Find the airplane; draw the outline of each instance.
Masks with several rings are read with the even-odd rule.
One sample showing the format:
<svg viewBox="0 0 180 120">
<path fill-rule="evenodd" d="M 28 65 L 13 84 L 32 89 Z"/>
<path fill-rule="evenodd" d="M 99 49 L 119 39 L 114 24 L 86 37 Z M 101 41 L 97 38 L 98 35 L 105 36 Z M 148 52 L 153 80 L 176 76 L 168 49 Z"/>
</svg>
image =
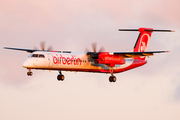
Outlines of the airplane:
<svg viewBox="0 0 180 120">
<path fill-rule="evenodd" d="M 147 51 L 148 46 L 152 32 L 175 32 L 171 30 L 155 30 L 152 28 L 141 28 L 137 29 L 119 29 L 119 31 L 138 31 L 140 32 L 137 40 L 135 44 L 132 52 L 114 52 L 112 53 L 103 51 L 102 47 L 98 53 L 96 49 L 96 44 L 92 44 L 93 50 L 93 52 L 83 52 L 61 51 L 54 51 L 50 49 L 46 50 L 44 48 L 44 43 L 41 44 L 42 50 L 32 49 L 24 49 L 18 48 L 4 47 L 4 49 L 7 49 L 25 51 L 31 53 L 26 59 L 23 64 L 23 67 L 28 69 L 27 75 L 32 77 L 32 69 L 49 70 L 55 70 L 60 71 L 56 78 L 60 81 L 64 81 L 65 77 L 62 73 L 62 71 L 66 71 L 83 72 L 103 73 L 107 73 L 111 74 L 109 78 L 110 83 L 111 82 L 116 82 L 116 78 L 113 74 L 123 72 L 134 68 L 139 67 L 147 63 L 146 57 L 153 56 L 155 52 L 156 53 L 161 53 L 170 52 L 168 51 Z"/>
</svg>

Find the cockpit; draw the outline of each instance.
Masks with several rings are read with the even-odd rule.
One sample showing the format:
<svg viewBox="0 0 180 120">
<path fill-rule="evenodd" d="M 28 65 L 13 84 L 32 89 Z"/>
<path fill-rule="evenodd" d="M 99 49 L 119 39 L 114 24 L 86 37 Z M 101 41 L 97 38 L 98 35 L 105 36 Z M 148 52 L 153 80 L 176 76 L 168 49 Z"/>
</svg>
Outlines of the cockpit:
<svg viewBox="0 0 180 120">
<path fill-rule="evenodd" d="M 29 57 L 41 58 L 45 58 L 46 57 L 42 54 L 33 54 Z"/>
</svg>

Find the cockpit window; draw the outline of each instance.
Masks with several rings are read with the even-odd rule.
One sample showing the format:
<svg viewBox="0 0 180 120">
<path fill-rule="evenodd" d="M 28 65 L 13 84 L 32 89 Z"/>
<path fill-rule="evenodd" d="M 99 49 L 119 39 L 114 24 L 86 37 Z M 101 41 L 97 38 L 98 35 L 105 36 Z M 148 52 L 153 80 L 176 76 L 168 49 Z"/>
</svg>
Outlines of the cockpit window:
<svg viewBox="0 0 180 120">
<path fill-rule="evenodd" d="M 39 54 L 40 59 L 41 58 L 44 58 L 45 56 L 43 54 Z"/>
<path fill-rule="evenodd" d="M 46 57 L 42 54 L 32 54 L 31 58 L 32 57 L 35 57 L 44 58 Z"/>
<path fill-rule="evenodd" d="M 34 54 L 30 57 L 38 57 L 38 54 Z"/>
</svg>

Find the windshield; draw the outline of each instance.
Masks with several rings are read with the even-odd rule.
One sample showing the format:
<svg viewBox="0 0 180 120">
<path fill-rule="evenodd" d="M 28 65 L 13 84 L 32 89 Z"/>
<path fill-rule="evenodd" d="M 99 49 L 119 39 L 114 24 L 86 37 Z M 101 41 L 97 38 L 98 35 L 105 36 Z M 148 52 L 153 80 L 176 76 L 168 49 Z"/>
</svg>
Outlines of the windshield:
<svg viewBox="0 0 180 120">
<path fill-rule="evenodd" d="M 42 54 L 32 54 L 31 58 L 32 57 L 36 57 L 40 58 L 44 58 L 46 57 Z"/>
</svg>

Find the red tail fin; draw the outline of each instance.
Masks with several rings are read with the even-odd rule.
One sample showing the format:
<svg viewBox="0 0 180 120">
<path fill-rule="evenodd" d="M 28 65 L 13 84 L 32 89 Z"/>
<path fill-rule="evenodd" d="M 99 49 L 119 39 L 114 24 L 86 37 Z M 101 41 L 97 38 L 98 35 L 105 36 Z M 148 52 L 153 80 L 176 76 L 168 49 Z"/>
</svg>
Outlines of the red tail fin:
<svg viewBox="0 0 180 120">
<path fill-rule="evenodd" d="M 119 29 L 119 31 L 139 31 L 140 33 L 135 45 L 134 48 L 133 52 L 142 52 L 147 51 L 148 46 L 152 31 L 153 32 L 175 32 L 171 30 L 154 30 L 151 28 L 140 28 L 138 29 Z M 137 57 L 134 59 L 138 59 L 145 60 L 145 57 Z"/>
<path fill-rule="evenodd" d="M 147 51 L 148 45 L 151 35 L 153 29 L 151 28 L 139 28 L 140 33 L 138 38 L 134 47 L 134 50 L 132 51 L 137 52 L 142 52 Z"/>
<path fill-rule="evenodd" d="M 153 30 L 152 28 L 139 28 L 138 31 L 139 29 L 140 33 L 135 45 L 134 48 L 133 52 L 142 52 L 147 51 L 148 46 L 150 38 L 151 38 L 151 34 Z M 138 59 L 145 60 L 145 57 L 139 57 L 135 58 Z"/>
</svg>

